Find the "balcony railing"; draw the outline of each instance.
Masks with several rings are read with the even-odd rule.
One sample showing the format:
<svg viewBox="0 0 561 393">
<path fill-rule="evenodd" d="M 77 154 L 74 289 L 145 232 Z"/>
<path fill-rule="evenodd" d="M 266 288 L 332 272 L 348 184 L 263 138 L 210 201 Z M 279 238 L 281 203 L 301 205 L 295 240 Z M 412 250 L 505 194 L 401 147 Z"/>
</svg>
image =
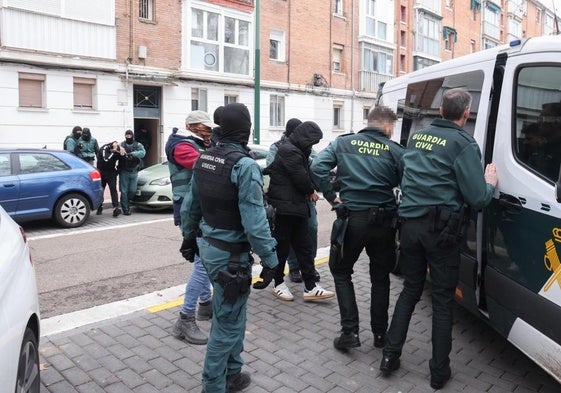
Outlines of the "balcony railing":
<svg viewBox="0 0 561 393">
<path fill-rule="evenodd" d="M 360 91 L 370 92 L 375 93 L 378 91 L 379 85 L 380 83 L 385 82 L 393 78 L 391 75 L 386 75 L 371 71 L 359 71 L 359 87 Z"/>
</svg>

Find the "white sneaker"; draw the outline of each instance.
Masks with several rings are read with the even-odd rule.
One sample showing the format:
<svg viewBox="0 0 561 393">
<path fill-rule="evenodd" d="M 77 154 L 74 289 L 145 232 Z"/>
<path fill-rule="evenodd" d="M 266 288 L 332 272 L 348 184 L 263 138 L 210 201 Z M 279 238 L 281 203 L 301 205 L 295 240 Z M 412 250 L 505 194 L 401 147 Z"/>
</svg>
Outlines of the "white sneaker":
<svg viewBox="0 0 561 393">
<path fill-rule="evenodd" d="M 285 283 L 284 282 L 280 284 L 273 288 L 273 292 L 274 296 L 282 300 L 287 301 L 293 301 L 294 297 Z"/>
<path fill-rule="evenodd" d="M 334 292 L 323 289 L 320 285 L 316 283 L 315 287 L 309 291 L 305 289 L 303 297 L 304 301 L 311 301 L 315 300 L 328 299 L 334 297 L 335 293 Z"/>
</svg>

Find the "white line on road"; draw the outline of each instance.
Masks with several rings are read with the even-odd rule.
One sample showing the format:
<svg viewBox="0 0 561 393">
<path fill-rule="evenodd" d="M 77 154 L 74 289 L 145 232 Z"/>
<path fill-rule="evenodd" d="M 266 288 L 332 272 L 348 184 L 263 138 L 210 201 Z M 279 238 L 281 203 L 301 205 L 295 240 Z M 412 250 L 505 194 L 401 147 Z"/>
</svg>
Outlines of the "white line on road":
<svg viewBox="0 0 561 393">
<path fill-rule="evenodd" d="M 60 237 L 65 236 L 78 235 L 82 234 L 122 228 L 137 226 L 142 225 L 168 221 L 172 221 L 174 218 L 164 218 L 166 219 L 161 219 L 145 221 L 133 223 L 119 225 L 115 225 L 85 229 L 73 231 L 44 235 L 31 236 L 27 236 L 27 240 L 36 240 L 52 238 Z"/>
</svg>

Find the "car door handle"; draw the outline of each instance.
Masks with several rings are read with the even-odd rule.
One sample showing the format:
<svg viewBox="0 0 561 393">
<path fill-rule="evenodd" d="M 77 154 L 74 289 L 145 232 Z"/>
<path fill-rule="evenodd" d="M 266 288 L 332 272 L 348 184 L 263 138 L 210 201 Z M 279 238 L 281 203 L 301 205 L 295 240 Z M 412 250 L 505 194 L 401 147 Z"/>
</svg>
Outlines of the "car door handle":
<svg viewBox="0 0 561 393">
<path fill-rule="evenodd" d="M 4 184 L 4 186 L 3 184 L 4 188 L 12 188 L 16 186 L 15 184 Z"/>
<path fill-rule="evenodd" d="M 500 205 L 509 211 L 514 213 L 518 213 L 522 211 L 523 209 L 522 203 L 521 203 L 520 199 L 514 196 L 507 194 L 501 193 L 498 201 Z"/>
</svg>

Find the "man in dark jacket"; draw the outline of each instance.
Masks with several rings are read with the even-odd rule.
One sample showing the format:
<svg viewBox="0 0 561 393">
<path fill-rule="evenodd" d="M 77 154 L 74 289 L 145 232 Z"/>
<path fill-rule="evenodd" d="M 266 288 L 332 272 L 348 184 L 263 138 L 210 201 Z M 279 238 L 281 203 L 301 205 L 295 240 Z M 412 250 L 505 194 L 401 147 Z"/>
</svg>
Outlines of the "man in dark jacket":
<svg viewBox="0 0 561 393">
<path fill-rule="evenodd" d="M 322 137 L 322 132 L 316 123 L 308 121 L 298 126 L 279 147 L 273 163 L 265 169 L 264 174 L 270 174 L 270 182 L 267 197 L 268 201 L 276 210 L 275 226 L 274 235 L 278 243 L 277 254 L 279 265 L 275 275 L 275 286 L 272 293 L 281 300 L 292 301 L 294 297 L 284 282 L 284 269 L 290 246 L 294 249 L 305 285 L 304 296 L 305 301 L 332 298 L 334 293 L 326 290 L 316 283 L 314 272 L 314 260 L 308 228 L 308 222 L 310 215 L 309 201 L 317 201 L 318 197 L 311 179 L 308 162 L 313 146 L 319 142 Z"/>
<path fill-rule="evenodd" d="M 102 146 L 97 153 L 97 167 L 101 174 L 101 183 L 103 190 L 107 186 L 109 187 L 113 209 L 113 216 L 116 217 L 121 214 L 121 210 L 119 204 L 117 189 L 117 179 L 118 171 L 117 167 L 120 157 L 125 154 L 125 150 L 121 147 L 117 141 L 113 141 Z M 97 211 L 98 215 L 102 214 L 103 208 L 101 204 Z"/>
</svg>

